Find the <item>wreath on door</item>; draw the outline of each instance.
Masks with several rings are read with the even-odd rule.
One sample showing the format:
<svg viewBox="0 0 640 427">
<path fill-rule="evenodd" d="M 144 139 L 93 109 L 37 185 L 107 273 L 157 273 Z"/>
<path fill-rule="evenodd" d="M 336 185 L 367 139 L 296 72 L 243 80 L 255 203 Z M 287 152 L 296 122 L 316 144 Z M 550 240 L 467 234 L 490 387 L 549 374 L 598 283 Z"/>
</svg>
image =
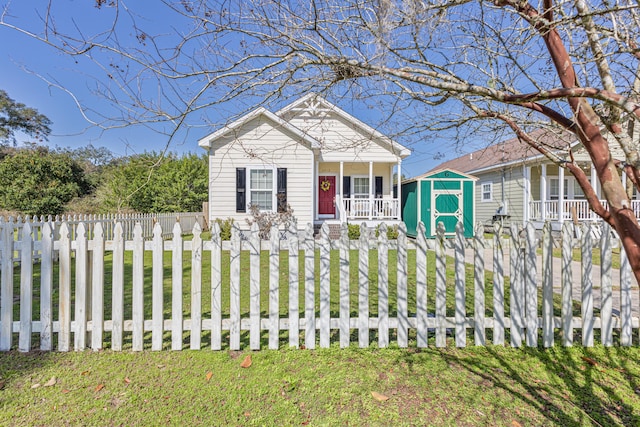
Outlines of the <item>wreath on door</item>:
<svg viewBox="0 0 640 427">
<path fill-rule="evenodd" d="M 320 189 L 325 192 L 329 190 L 331 186 L 331 183 L 326 179 L 322 181 L 320 185 Z"/>
</svg>

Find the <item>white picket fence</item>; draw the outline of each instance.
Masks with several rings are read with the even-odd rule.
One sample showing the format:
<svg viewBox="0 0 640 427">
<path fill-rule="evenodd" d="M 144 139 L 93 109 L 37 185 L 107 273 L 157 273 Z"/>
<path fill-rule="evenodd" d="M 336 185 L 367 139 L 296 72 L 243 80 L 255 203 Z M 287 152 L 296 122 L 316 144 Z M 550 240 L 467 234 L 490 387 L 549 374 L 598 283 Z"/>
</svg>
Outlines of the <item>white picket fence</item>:
<svg viewBox="0 0 640 427">
<path fill-rule="evenodd" d="M 552 347 L 557 332 L 563 345 L 572 345 L 575 330 L 580 330 L 583 346 L 593 346 L 596 329 L 604 346 L 614 345 L 614 332 L 618 332 L 620 346 L 632 345 L 632 330 L 640 325 L 631 310 L 631 270 L 622 250 L 621 256 L 619 316 L 613 316 L 611 272 L 612 236 L 606 229 L 600 242 L 602 265 L 601 293 L 603 302 L 598 316 L 594 315 L 591 248 L 595 245 L 587 227 L 576 242 L 572 224 L 565 223 L 562 242 L 561 297 L 561 316 L 553 316 L 553 300 L 552 237 L 549 223 L 539 240 L 531 223 L 523 229 L 513 226 L 510 239 L 502 239 L 500 228 L 493 239 L 485 240 L 481 226 L 473 239 L 465 240 L 461 223 L 454 239 L 446 240 L 441 225 L 436 240 L 427 240 L 421 223 L 417 240 L 409 242 L 402 224 L 397 241 L 388 241 L 384 224 L 377 239 L 363 223 L 359 241 L 349 241 L 345 224 L 340 240 L 330 241 L 326 224 L 316 240 L 311 224 L 299 232 L 294 224 L 286 233 L 286 240 L 280 240 L 282 232 L 271 232 L 271 241 L 260 241 L 255 224 L 244 240 L 234 225 L 231 242 L 220 241 L 218 224 L 214 225 L 211 240 L 202 241 L 199 223 L 192 228 L 193 240 L 183 240 L 180 223 L 173 224 L 171 240 L 164 240 L 161 223 L 154 224 L 152 239 L 145 241 L 141 223 L 135 225 L 132 240 L 125 239 L 123 224 L 116 221 L 112 239 L 106 239 L 102 222 L 96 222 L 89 239 L 86 222 L 77 223 L 73 240 L 69 223 L 63 221 L 56 235 L 50 222 L 41 223 L 40 238 L 35 240 L 31 223 L 22 224 L 17 241 L 14 237 L 15 223 L 0 223 L 0 351 L 12 350 L 16 339 L 19 352 L 35 349 L 61 351 L 109 348 L 117 352 L 126 348 L 141 352 L 150 343 L 151 350 L 161 350 L 170 343 L 171 350 L 181 350 L 188 335 L 189 349 L 203 349 L 203 333 L 210 337 L 210 349 L 241 349 L 243 331 L 248 331 L 249 349 L 260 349 L 262 331 L 267 331 L 269 349 L 276 349 L 284 345 L 328 348 L 333 340 L 343 347 L 350 346 L 352 332 L 356 332 L 359 347 L 370 347 L 371 331 L 377 332 L 377 346 L 386 347 L 394 340 L 399 347 L 429 345 L 432 336 L 436 347 L 447 346 L 447 334 L 453 334 L 456 347 L 466 347 L 468 334 L 476 345 L 487 345 L 489 335 L 493 345 L 534 346 Z M 486 246 L 493 247 L 493 308 L 485 306 L 485 260 L 483 254 Z M 466 313 L 465 251 L 474 253 L 473 313 Z M 350 251 L 357 250 L 358 276 L 357 316 L 351 316 Z M 263 250 L 269 251 L 268 307 L 261 307 L 260 255 Z M 447 316 L 447 251 L 454 255 L 454 316 Z M 415 303 L 409 308 L 408 250 L 416 250 Z M 390 307 L 389 284 L 390 251 L 397 251 L 396 306 Z M 569 266 L 573 245 L 582 249 L 582 281 L 574 283 Z M 165 310 L 165 256 L 171 253 L 171 310 Z M 509 310 L 505 309 L 504 251 L 508 249 L 511 275 Z M 288 311 L 280 313 L 280 274 L 288 276 Z M 371 289 L 369 258 L 371 249 L 378 253 L 377 289 Z M 581 317 L 573 317 L 572 286 L 581 286 Z M 151 294 L 145 288 L 145 251 L 151 251 Z M 331 317 L 331 289 L 339 289 L 339 316 Z M 112 262 L 112 281 L 105 296 L 105 258 L 108 254 Z M 435 278 L 427 278 L 427 251 L 435 251 Z M 210 282 L 203 283 L 203 255 L 210 251 Z M 34 251 L 40 251 L 40 282 L 34 283 Z M 536 249 L 542 247 L 542 282 L 536 282 L 537 257 Z M 229 280 L 223 282 L 223 251 L 229 251 Z M 288 271 L 280 272 L 280 250 L 288 250 Z M 203 317 L 202 295 L 207 292 L 212 298 L 207 317 Z M 189 319 L 184 317 L 184 287 L 190 291 Z M 222 310 L 222 288 L 229 289 L 229 311 Z M 377 314 L 370 315 L 370 293 L 377 292 Z M 331 283 L 330 264 L 338 263 L 339 282 Z M 19 273 L 14 284 L 14 250 L 20 252 Z M 39 286 L 39 313 L 33 313 L 34 286 Z M 241 268 L 241 251 L 249 251 L 249 270 Z M 248 316 L 241 313 L 241 294 L 250 301 Z M 190 284 L 183 283 L 184 260 L 190 269 Z M 151 299 L 151 318 L 145 318 L 145 301 Z M 125 267 L 125 253 L 130 252 L 133 265 Z M 242 275 L 249 275 L 249 287 L 241 287 Z M 125 283 L 125 268 L 131 269 L 131 283 Z M 131 318 L 125 318 L 125 304 L 131 306 Z M 435 312 L 429 312 L 427 301 L 435 301 Z M 58 267 L 57 285 L 54 290 L 54 267 Z M 111 304 L 111 312 L 104 312 L 106 298 Z M 303 297 L 304 309 L 299 308 L 299 297 Z M 132 296 L 125 301 L 125 288 Z M 318 295 L 315 286 L 316 277 L 319 281 Z M 488 307 L 494 315 L 486 316 Z M 54 302 L 58 313 L 54 319 Z"/>
</svg>

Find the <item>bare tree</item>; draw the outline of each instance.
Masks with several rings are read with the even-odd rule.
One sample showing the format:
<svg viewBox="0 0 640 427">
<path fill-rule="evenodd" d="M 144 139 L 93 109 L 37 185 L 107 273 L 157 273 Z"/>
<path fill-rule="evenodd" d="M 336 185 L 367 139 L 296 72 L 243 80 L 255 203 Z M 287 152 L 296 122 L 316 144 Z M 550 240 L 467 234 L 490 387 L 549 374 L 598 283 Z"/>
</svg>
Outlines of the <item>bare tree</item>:
<svg viewBox="0 0 640 427">
<path fill-rule="evenodd" d="M 380 127 L 395 128 L 405 141 L 443 132 L 465 144 L 471 132 L 490 133 L 508 129 L 576 177 L 592 209 L 619 233 L 636 277 L 640 281 L 640 229 L 622 182 L 622 176 L 640 190 L 640 157 L 638 144 L 640 109 L 638 67 L 639 63 L 640 3 L 630 0 L 545 0 L 536 2 L 524 0 L 376 0 L 261 0 L 163 1 L 167 25 L 163 30 L 148 24 L 145 11 L 131 9 L 124 1 L 95 2 L 109 23 L 102 29 L 82 30 L 82 26 L 64 27 L 55 19 L 63 15 L 52 2 L 40 11 L 40 19 L 29 28 L 16 25 L 7 7 L 0 24 L 35 38 L 69 55 L 94 61 L 103 75 L 96 74 L 99 92 L 122 110 L 121 116 L 92 119 L 103 126 L 170 123 L 169 136 L 178 128 L 196 123 L 210 126 L 231 110 L 239 114 L 258 104 L 279 104 L 285 99 L 310 91 L 358 99 L 380 113 Z M 542 127 L 572 134 L 586 149 L 595 167 L 608 208 L 601 204 L 584 172 L 571 157 L 569 149 L 559 152 L 531 136 L 531 131 Z"/>
</svg>

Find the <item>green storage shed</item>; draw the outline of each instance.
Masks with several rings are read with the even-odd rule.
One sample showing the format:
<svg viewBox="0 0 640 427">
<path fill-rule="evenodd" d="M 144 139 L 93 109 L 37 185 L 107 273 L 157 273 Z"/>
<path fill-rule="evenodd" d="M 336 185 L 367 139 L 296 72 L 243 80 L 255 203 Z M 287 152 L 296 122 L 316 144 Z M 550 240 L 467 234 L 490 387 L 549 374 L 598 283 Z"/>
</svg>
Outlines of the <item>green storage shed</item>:
<svg viewBox="0 0 640 427">
<path fill-rule="evenodd" d="M 460 221 L 464 223 L 465 237 L 473 237 L 475 217 L 475 185 L 476 177 L 450 169 L 443 169 L 430 172 L 403 182 L 401 196 L 402 218 L 407 228 L 407 234 L 414 238 L 417 234 L 418 221 L 422 221 L 425 225 L 427 238 L 435 238 L 437 223 L 442 222 L 445 227 L 445 235 L 454 236 L 456 224 Z"/>
</svg>

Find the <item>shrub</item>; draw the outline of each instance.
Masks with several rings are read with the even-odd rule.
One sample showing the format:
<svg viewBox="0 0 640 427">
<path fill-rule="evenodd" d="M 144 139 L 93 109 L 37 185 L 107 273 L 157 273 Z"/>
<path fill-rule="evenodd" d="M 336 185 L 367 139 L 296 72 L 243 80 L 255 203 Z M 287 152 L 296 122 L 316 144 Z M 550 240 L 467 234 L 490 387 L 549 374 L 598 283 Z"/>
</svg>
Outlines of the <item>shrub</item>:
<svg viewBox="0 0 640 427">
<path fill-rule="evenodd" d="M 221 240 L 226 241 L 230 240 L 231 238 L 232 229 L 234 221 L 232 218 L 227 218 L 226 220 L 220 219 L 222 218 L 218 218 L 214 221 L 220 226 L 220 232 Z"/>
<path fill-rule="evenodd" d="M 354 224 L 348 224 L 348 235 L 350 240 L 358 240 L 360 237 L 360 225 Z"/>
</svg>

